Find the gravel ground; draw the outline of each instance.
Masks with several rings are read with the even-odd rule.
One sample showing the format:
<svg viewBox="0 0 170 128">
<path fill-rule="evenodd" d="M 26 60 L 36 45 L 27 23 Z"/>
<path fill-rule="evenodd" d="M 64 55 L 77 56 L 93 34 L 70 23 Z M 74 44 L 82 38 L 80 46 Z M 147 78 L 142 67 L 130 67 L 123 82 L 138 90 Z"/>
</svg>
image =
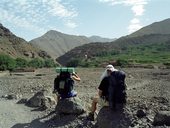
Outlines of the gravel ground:
<svg viewBox="0 0 170 128">
<path fill-rule="evenodd" d="M 0 98 L 0 128 L 19 128 L 26 127 L 30 128 L 47 127 L 92 127 L 94 122 L 87 122 L 81 117 L 77 117 L 72 121 L 68 123 L 68 122 L 63 123 L 62 121 L 58 122 L 53 121 L 52 120 L 53 124 L 57 123 L 61 125 L 50 126 L 46 123 L 42 123 L 38 120 L 46 115 L 50 111 L 46 112 L 32 111 L 32 109 L 21 104 L 15 104 L 21 98 L 28 98 L 32 96 L 36 92 L 42 89 L 47 89 L 52 92 L 54 78 L 55 78 L 56 74 L 54 69 L 39 69 L 34 72 L 26 73 L 11 73 L 6 72 L 4 73 L 0 73 L 0 97 L 7 94 L 13 94 L 17 95 L 18 99 L 16 100 L 7 100 L 3 98 Z M 154 69 L 133 68 L 121 69 L 126 72 L 127 76 L 126 81 L 127 85 L 128 101 L 128 106 L 130 107 L 133 114 L 136 119 L 137 126 L 142 127 L 152 127 L 151 122 L 153 119 L 154 115 L 157 111 L 164 110 L 170 110 L 170 69 Z M 76 82 L 75 90 L 77 90 L 79 98 L 83 101 L 84 105 L 88 112 L 92 99 L 92 97 L 96 95 L 96 91 L 98 86 L 100 82 L 100 76 L 104 69 L 98 68 L 77 68 L 76 71 L 81 78 L 81 82 Z M 147 117 L 151 120 L 137 119 L 135 115 L 137 110 L 144 109 L 147 111 Z M 51 125 L 51 121 L 44 121 Z M 55 118 L 50 116 L 49 118 Z"/>
</svg>

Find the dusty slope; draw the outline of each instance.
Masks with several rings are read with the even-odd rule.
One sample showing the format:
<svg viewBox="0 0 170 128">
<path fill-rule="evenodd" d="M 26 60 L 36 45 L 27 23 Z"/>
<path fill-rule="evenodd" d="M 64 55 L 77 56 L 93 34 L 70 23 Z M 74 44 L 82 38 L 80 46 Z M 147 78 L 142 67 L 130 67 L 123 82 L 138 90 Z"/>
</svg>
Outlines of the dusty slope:
<svg viewBox="0 0 170 128">
<path fill-rule="evenodd" d="M 26 41 L 23 39 L 19 37 L 18 37 L 12 33 L 9 29 L 5 28 L 1 23 L 0 25 L 0 54 L 5 54 L 15 58 L 20 57 L 24 58 L 22 57 L 29 59 L 27 58 L 42 57 L 49 57 L 46 53 L 30 44 Z"/>
<path fill-rule="evenodd" d="M 90 41 L 87 37 L 83 36 L 70 35 L 59 32 L 57 31 L 51 30 L 49 31 L 42 36 L 38 38 L 31 40 L 30 43 L 34 45 L 34 46 L 39 48 L 45 51 L 51 56 L 56 59 L 58 57 L 64 54 L 70 50 L 78 46 L 85 44 L 90 43 Z"/>
<path fill-rule="evenodd" d="M 170 22 L 170 18 L 157 22 L 155 22 L 149 25 L 144 27 L 137 31 L 129 35 L 130 37 L 134 37 L 146 35 L 155 34 L 170 34 L 170 28 L 169 30 Z"/>
</svg>

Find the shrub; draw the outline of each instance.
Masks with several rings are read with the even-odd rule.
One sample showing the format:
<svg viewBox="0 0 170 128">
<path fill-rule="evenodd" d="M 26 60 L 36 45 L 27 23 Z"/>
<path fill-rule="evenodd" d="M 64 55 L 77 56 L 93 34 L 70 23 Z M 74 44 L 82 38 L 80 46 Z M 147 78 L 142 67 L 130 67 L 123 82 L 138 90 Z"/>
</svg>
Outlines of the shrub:
<svg viewBox="0 0 170 128">
<path fill-rule="evenodd" d="M 129 63 L 128 62 L 127 60 L 119 59 L 116 61 L 116 65 L 119 66 L 125 66 Z"/>
<path fill-rule="evenodd" d="M 55 67 L 56 64 L 54 63 L 53 59 L 45 59 L 44 63 L 44 67 Z"/>
<path fill-rule="evenodd" d="M 167 66 L 170 66 L 170 62 L 164 62 L 163 64 Z"/>
<path fill-rule="evenodd" d="M 29 63 L 28 65 L 31 67 L 37 68 L 41 68 L 44 67 L 44 61 L 38 58 L 34 58 L 36 59 L 32 59 Z"/>
<path fill-rule="evenodd" d="M 0 70 L 4 71 L 5 70 L 12 70 L 16 67 L 16 63 L 14 59 L 7 55 L 0 55 Z"/>
<path fill-rule="evenodd" d="M 23 68 L 23 67 L 27 67 L 28 65 L 28 64 L 27 60 L 26 60 L 22 58 L 18 58 L 14 61 L 16 61 L 16 67 Z"/>
</svg>

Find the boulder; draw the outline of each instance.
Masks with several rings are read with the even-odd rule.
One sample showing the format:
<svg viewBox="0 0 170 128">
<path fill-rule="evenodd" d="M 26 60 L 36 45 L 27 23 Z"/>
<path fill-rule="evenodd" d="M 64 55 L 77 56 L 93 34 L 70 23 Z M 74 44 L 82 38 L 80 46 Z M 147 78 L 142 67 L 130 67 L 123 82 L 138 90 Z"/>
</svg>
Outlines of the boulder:
<svg viewBox="0 0 170 128">
<path fill-rule="evenodd" d="M 23 98 L 21 99 L 16 103 L 19 104 L 26 104 L 28 100 L 27 98 Z"/>
<path fill-rule="evenodd" d="M 56 102 L 54 98 L 55 97 L 49 96 L 48 97 L 48 93 L 47 90 L 42 90 L 40 91 L 35 94 L 34 95 L 34 96 L 29 99 L 26 104 L 27 106 L 32 107 L 42 107 L 49 108 L 51 106 L 56 104 Z"/>
<path fill-rule="evenodd" d="M 24 52 L 23 54 L 28 57 L 31 57 L 33 55 L 29 52 Z"/>
<path fill-rule="evenodd" d="M 157 126 L 161 126 L 165 125 L 170 126 L 170 111 L 160 111 L 157 113 L 156 114 L 154 118 L 153 125 Z"/>
<path fill-rule="evenodd" d="M 97 126 L 100 128 L 126 128 L 130 126 L 132 122 L 132 114 L 129 110 L 128 108 L 124 107 L 123 109 L 114 111 L 112 110 L 108 107 L 103 107 L 99 112 L 97 118 Z"/>
<path fill-rule="evenodd" d="M 83 113 L 85 111 L 83 107 L 79 98 L 77 97 L 71 97 L 73 98 L 68 98 L 59 100 L 56 106 L 55 110 L 56 112 L 62 114 L 60 113 L 65 114 L 74 114 L 79 115 Z"/>
</svg>

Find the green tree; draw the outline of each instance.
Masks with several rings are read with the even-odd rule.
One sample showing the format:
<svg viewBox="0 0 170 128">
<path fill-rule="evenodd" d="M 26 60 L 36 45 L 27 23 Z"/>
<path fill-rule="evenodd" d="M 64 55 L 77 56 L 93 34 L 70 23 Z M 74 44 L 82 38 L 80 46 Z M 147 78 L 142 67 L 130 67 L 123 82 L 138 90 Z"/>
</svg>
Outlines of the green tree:
<svg viewBox="0 0 170 128">
<path fill-rule="evenodd" d="M 16 67 L 16 63 L 14 59 L 7 55 L 0 55 L 0 70 L 4 71 L 5 70 L 12 70 Z"/>
<path fill-rule="evenodd" d="M 22 58 L 18 58 L 14 61 L 16 61 L 16 66 L 21 68 L 29 66 L 28 65 L 28 61 Z"/>
<path fill-rule="evenodd" d="M 29 63 L 28 65 L 31 67 L 40 68 L 44 67 L 44 61 L 38 58 L 34 58 L 36 59 L 32 59 Z"/>
<path fill-rule="evenodd" d="M 45 59 L 44 64 L 45 67 L 54 67 L 55 65 L 55 64 L 53 60 L 54 59 Z"/>
<path fill-rule="evenodd" d="M 115 62 L 117 62 L 117 66 L 126 66 L 128 63 L 128 61 L 123 59 L 119 59 Z"/>
</svg>

